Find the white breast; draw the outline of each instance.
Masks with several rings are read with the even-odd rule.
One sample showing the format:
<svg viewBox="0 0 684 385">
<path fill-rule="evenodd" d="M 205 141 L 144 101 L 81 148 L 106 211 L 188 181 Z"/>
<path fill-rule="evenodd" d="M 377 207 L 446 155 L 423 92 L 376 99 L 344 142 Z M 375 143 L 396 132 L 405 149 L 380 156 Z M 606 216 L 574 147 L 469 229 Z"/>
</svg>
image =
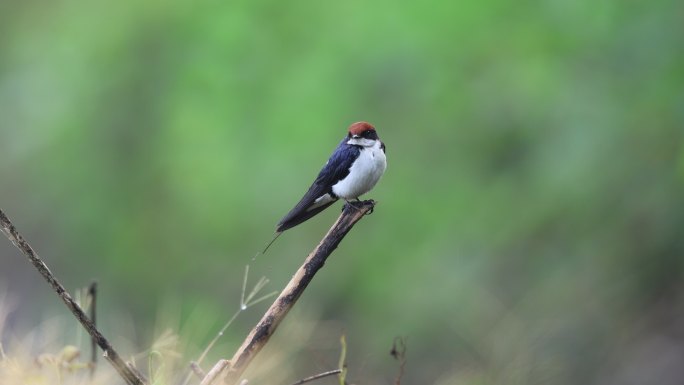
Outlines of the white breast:
<svg viewBox="0 0 684 385">
<path fill-rule="evenodd" d="M 385 171 L 386 167 L 386 157 L 384 151 L 380 148 L 381 142 L 376 140 L 373 146 L 363 147 L 358 158 L 352 165 L 348 176 L 332 186 L 332 192 L 339 197 L 345 199 L 355 199 L 371 190 L 376 184 Z"/>
</svg>

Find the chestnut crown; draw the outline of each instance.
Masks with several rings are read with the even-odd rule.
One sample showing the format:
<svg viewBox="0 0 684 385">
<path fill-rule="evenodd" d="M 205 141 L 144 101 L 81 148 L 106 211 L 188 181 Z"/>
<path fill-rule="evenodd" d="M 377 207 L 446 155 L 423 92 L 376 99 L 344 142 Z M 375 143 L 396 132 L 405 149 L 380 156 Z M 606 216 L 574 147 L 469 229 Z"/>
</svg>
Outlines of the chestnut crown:
<svg viewBox="0 0 684 385">
<path fill-rule="evenodd" d="M 350 126 L 348 130 L 349 132 L 348 136 L 351 138 L 359 138 L 374 139 L 378 139 L 378 137 L 375 128 L 371 124 L 367 122 L 362 121 L 354 123 Z"/>
</svg>

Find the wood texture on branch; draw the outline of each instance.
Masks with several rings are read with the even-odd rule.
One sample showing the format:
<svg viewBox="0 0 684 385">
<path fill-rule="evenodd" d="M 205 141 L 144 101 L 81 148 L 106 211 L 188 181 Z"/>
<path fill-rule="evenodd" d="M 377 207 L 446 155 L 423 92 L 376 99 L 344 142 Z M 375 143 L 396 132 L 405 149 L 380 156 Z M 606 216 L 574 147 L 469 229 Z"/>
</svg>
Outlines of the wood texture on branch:
<svg viewBox="0 0 684 385">
<path fill-rule="evenodd" d="M 236 384 L 253 359 L 266 344 L 277 328 L 311 281 L 318 270 L 322 268 L 328 258 L 355 224 L 374 208 L 375 202 L 371 200 L 356 202 L 352 205 L 346 203 L 340 216 L 315 249 L 311 252 L 283 290 L 255 327 L 251 331 L 241 346 L 230 360 L 220 360 L 210 371 L 202 381 L 201 385 L 213 385 L 217 379 L 225 376 L 225 384 Z"/>
<path fill-rule="evenodd" d="M 45 263 L 39 258 L 37 254 L 25 239 L 21 235 L 16 228 L 0 208 L 0 229 L 15 246 L 24 254 L 50 285 L 80 323 L 103 350 L 105 358 L 107 359 L 126 382 L 131 385 L 142 385 L 146 384 L 144 377 L 131 366 L 124 362 L 108 341 L 97 329 L 90 319 L 51 272 Z"/>
</svg>

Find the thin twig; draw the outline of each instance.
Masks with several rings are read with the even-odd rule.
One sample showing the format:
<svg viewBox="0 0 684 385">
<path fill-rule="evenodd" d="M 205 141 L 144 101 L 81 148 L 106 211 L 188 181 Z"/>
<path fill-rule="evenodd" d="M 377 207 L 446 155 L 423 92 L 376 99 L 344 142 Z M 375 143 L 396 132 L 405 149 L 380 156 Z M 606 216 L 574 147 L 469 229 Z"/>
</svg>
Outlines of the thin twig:
<svg viewBox="0 0 684 385">
<path fill-rule="evenodd" d="M 142 385 L 146 384 L 144 377 L 130 365 L 124 362 L 109 342 L 97 329 L 93 323 L 62 285 L 51 272 L 47 266 L 38 256 L 32 248 L 21 235 L 2 210 L 0 208 L 0 229 L 8 238 L 29 260 L 40 273 L 90 335 L 104 351 L 105 358 L 109 361 L 124 380 L 131 385 Z"/>
<path fill-rule="evenodd" d="M 195 374 L 200 380 L 205 377 L 206 374 L 197 363 L 193 361 L 193 362 L 190 363 L 190 366 L 191 372 Z"/>
<path fill-rule="evenodd" d="M 97 288 L 98 284 L 97 281 L 92 281 L 88 288 L 88 293 L 90 308 L 90 319 L 92 322 L 94 327 L 97 327 L 96 315 L 97 293 Z M 90 379 L 94 378 L 95 373 L 96 369 L 97 359 L 97 340 L 93 337 L 91 337 L 91 346 Z"/>
<path fill-rule="evenodd" d="M 318 245 L 309 255 L 284 289 L 259 322 L 252 330 L 231 360 L 221 360 L 213 367 L 202 381 L 201 385 L 211 385 L 219 376 L 226 375 L 225 383 L 230 384 L 236 384 L 243 373 L 254 358 L 264 346 L 292 307 L 311 281 L 316 273 L 350 230 L 360 219 L 374 208 L 375 201 L 369 200 L 354 204 L 356 207 L 345 205 L 341 215 Z"/>
<path fill-rule="evenodd" d="M 292 384 L 293 385 L 299 385 L 316 380 L 322 378 L 338 374 L 339 374 L 343 371 L 340 369 L 336 369 L 334 370 L 333 370 L 317 374 L 300 380 Z"/>
<path fill-rule="evenodd" d="M 398 376 L 395 379 L 394 385 L 401 385 L 401 380 L 404 374 L 406 361 L 406 349 L 407 351 L 406 342 L 406 338 L 402 337 L 395 337 L 392 348 L 390 352 L 390 355 L 400 362 Z"/>
<path fill-rule="evenodd" d="M 340 357 L 338 363 L 339 373 L 338 380 L 341 385 L 346 385 L 346 377 L 347 371 L 346 358 L 347 350 L 346 337 L 343 333 L 340 338 L 340 342 L 341 348 Z"/>
</svg>

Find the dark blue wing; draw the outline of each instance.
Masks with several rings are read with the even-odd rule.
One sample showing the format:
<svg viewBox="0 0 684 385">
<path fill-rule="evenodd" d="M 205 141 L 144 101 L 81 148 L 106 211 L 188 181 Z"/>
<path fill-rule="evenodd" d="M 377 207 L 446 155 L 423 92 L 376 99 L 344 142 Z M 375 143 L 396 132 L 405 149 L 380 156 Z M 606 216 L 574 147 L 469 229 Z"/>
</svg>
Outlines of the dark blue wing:
<svg viewBox="0 0 684 385">
<path fill-rule="evenodd" d="M 346 144 L 347 140 L 345 137 L 338 146 L 324 167 L 319 173 L 314 183 L 314 185 L 318 184 L 327 186 L 330 190 L 326 192 L 332 192 L 331 188 L 334 184 L 348 176 L 352 164 L 359 156 L 361 149 L 359 146 Z"/>
<path fill-rule="evenodd" d="M 332 186 L 349 174 L 349 170 L 354 161 L 359 155 L 360 151 L 360 147 L 347 144 L 347 137 L 338 146 L 311 186 L 299 202 L 277 225 L 277 231 L 280 232 L 295 226 L 307 220 L 322 211 L 334 202 L 333 201 L 313 209 L 309 209 L 314 203 L 317 198 L 329 193 L 332 197 L 337 198 L 332 191 Z"/>
</svg>

